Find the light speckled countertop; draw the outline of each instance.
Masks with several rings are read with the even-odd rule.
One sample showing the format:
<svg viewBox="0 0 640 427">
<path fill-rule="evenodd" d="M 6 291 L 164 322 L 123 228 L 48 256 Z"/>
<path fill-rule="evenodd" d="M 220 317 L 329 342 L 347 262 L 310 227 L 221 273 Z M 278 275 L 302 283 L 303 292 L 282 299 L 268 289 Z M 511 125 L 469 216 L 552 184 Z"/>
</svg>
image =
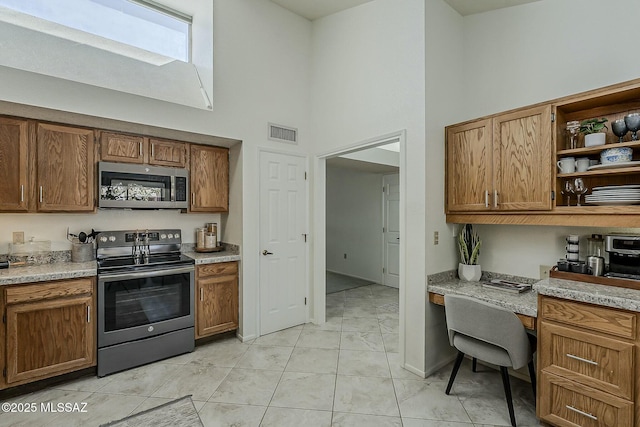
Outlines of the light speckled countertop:
<svg viewBox="0 0 640 427">
<path fill-rule="evenodd" d="M 611 286 L 601 285 L 569 280 L 550 278 L 538 282 L 533 286 L 540 294 L 599 305 L 633 311 L 640 312 L 640 290 L 629 289 L 615 286 Z"/>
<path fill-rule="evenodd" d="M 435 284 L 429 284 L 427 290 L 434 293 L 442 295 L 450 293 L 469 296 L 504 307 L 516 313 L 533 317 L 537 317 L 537 292 L 534 290 L 518 294 L 509 292 L 485 288 L 483 287 L 481 282 L 469 282 L 456 279 L 446 281 Z"/>
<path fill-rule="evenodd" d="M 537 298 L 538 294 L 621 309 L 640 312 L 640 290 L 636 290 L 612 286 L 601 285 L 569 280 L 551 278 L 539 281 L 534 284 L 532 291 L 519 294 L 484 288 L 480 282 L 469 282 L 452 279 L 428 285 L 427 291 L 442 295 L 452 293 L 466 295 L 510 309 L 516 313 L 537 317 Z"/>
<path fill-rule="evenodd" d="M 0 286 L 37 282 L 65 279 L 84 277 L 96 276 L 97 272 L 97 263 L 93 261 L 79 263 L 73 262 L 62 262 L 20 267 L 14 267 L 0 270 Z"/>
<path fill-rule="evenodd" d="M 96 276 L 97 274 L 97 263 L 93 261 L 80 263 L 72 262 L 61 262 L 4 269 L 0 269 L 0 286 L 57 280 L 74 278 Z M 225 251 L 210 253 L 200 253 L 188 251 L 182 252 L 186 255 L 194 259 L 196 264 L 205 264 L 227 262 L 240 260 L 239 252 L 236 247 Z"/>
</svg>

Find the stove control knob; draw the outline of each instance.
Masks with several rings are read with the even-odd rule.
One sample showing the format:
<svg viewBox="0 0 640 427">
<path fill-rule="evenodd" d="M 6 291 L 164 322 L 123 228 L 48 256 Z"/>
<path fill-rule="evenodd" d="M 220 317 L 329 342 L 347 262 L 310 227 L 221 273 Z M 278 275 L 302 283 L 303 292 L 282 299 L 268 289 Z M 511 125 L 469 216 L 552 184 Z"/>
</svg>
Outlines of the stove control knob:
<svg viewBox="0 0 640 427">
<path fill-rule="evenodd" d="M 113 236 L 109 236 L 108 239 L 110 242 L 114 242 L 116 241 L 116 237 L 112 235 Z"/>
<path fill-rule="evenodd" d="M 171 239 L 173 238 L 173 234 L 169 233 L 171 234 L 168 234 L 168 238 Z"/>
<path fill-rule="evenodd" d="M 180 236 L 177 232 L 175 235 L 174 233 L 174 238 L 179 239 L 180 237 Z"/>
<path fill-rule="evenodd" d="M 163 233 L 163 234 L 160 235 L 160 239 L 166 239 L 167 237 L 167 235 Z"/>
<path fill-rule="evenodd" d="M 100 236 L 100 241 L 103 242 L 107 242 L 107 238 L 106 236 L 102 236 L 101 238 Z"/>
</svg>

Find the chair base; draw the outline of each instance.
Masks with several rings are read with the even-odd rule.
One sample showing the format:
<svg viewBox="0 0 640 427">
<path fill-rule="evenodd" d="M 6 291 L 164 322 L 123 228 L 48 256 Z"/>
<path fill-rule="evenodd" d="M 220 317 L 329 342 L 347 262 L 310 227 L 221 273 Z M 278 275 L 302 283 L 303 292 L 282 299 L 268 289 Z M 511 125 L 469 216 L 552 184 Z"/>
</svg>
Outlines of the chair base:
<svg viewBox="0 0 640 427">
<path fill-rule="evenodd" d="M 516 423 L 511 391 L 509 375 L 507 367 L 501 366 L 500 369 L 505 395 L 507 403 L 511 426 L 516 427 Z M 449 395 L 455 379 L 465 355 L 465 354 L 459 350 L 445 391 L 445 395 Z M 536 398 L 536 375 L 533 360 L 528 363 L 528 367 L 533 391 L 534 399 Z M 472 368 L 475 373 L 476 371 L 476 363 L 477 359 L 473 357 Z"/>
</svg>

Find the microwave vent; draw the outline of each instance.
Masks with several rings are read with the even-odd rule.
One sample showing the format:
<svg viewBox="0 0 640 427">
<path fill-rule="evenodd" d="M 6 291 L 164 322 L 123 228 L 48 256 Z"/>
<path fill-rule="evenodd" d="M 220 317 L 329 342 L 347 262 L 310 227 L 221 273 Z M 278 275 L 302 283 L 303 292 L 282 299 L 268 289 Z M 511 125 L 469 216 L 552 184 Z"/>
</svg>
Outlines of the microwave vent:
<svg viewBox="0 0 640 427">
<path fill-rule="evenodd" d="M 269 134 L 268 138 L 271 140 L 293 144 L 297 144 L 298 130 L 295 128 L 288 127 L 271 123 L 269 123 Z"/>
</svg>

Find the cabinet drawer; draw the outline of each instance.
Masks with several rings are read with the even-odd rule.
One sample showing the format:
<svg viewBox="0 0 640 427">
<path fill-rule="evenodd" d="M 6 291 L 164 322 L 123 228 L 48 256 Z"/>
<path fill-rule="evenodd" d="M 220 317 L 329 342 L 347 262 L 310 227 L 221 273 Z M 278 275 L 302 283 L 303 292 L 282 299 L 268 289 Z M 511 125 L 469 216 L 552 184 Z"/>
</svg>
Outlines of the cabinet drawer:
<svg viewBox="0 0 640 427">
<path fill-rule="evenodd" d="M 89 294 L 91 294 L 93 289 L 93 278 L 87 278 L 85 279 L 63 280 L 38 284 L 22 285 L 7 287 L 5 289 L 5 301 L 7 305 L 64 297 L 68 297 Z"/>
<path fill-rule="evenodd" d="M 540 330 L 540 367 L 545 370 L 599 390 L 632 400 L 634 393 L 634 371 L 633 344 L 557 325 L 542 320 Z"/>
<path fill-rule="evenodd" d="M 237 274 L 238 270 L 238 266 L 237 262 L 227 262 L 223 263 L 206 264 L 198 266 L 197 270 L 198 274 L 198 277 L 216 276 L 220 275 Z"/>
<path fill-rule="evenodd" d="M 634 407 L 633 402 L 618 398 L 543 371 L 541 377 L 541 384 L 539 396 L 540 418 L 545 421 L 557 426 L 610 427 L 625 427 L 633 425 L 633 413 Z"/>
<path fill-rule="evenodd" d="M 539 317 L 546 320 L 552 320 L 574 326 L 594 331 L 617 336 L 629 339 L 634 339 L 636 335 L 636 314 L 625 312 L 615 309 L 550 298 L 542 297 L 540 301 Z"/>
</svg>

